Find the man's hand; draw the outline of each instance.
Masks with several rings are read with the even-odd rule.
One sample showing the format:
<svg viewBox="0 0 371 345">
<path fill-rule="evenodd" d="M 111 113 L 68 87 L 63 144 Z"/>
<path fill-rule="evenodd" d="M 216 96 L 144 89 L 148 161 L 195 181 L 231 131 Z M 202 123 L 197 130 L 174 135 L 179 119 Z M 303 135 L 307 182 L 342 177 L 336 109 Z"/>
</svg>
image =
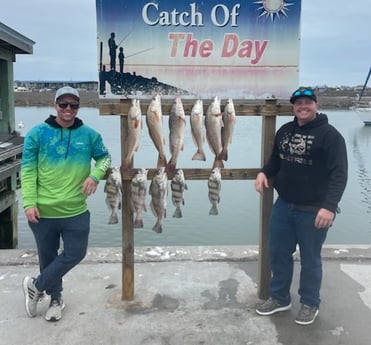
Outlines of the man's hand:
<svg viewBox="0 0 371 345">
<path fill-rule="evenodd" d="M 26 218 L 27 218 L 29 222 L 34 223 L 38 223 L 38 219 L 40 218 L 40 214 L 38 208 L 34 206 L 27 209 L 25 211 Z"/>
<path fill-rule="evenodd" d="M 263 172 L 259 172 L 257 176 L 255 182 L 255 188 L 257 192 L 261 193 L 263 192 L 263 188 L 269 188 L 269 185 L 268 180 L 266 176 Z"/>
<path fill-rule="evenodd" d="M 315 221 L 315 227 L 319 229 L 323 228 L 327 228 L 331 227 L 334 219 L 335 214 L 332 212 L 324 208 L 321 208 L 318 212 Z"/>
</svg>

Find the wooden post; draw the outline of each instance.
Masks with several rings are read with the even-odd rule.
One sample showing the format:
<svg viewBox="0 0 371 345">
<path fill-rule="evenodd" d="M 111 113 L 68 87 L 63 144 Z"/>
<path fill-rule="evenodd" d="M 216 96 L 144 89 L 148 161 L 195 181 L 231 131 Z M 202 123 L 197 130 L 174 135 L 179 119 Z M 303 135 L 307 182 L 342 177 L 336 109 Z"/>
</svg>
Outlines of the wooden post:
<svg viewBox="0 0 371 345">
<path fill-rule="evenodd" d="M 273 189 L 271 186 L 269 189 L 265 189 L 260 199 L 259 235 L 258 283 L 258 297 L 262 299 L 269 299 L 269 286 L 271 274 L 269 259 L 269 219 L 273 202 Z M 266 100 L 265 104 L 262 109 L 261 116 L 262 114 L 262 140 L 261 144 L 262 148 L 261 155 L 262 166 L 267 162 L 270 156 L 273 145 L 276 127 L 277 103 L 276 99 Z"/>
<path fill-rule="evenodd" d="M 134 234 L 133 213 L 131 207 L 131 180 L 127 180 L 123 178 L 122 183 L 123 188 L 122 193 L 122 250 L 123 254 L 122 261 L 122 300 L 133 300 L 134 296 Z M 125 156 L 127 148 L 126 142 L 128 130 L 128 116 L 120 116 L 121 126 L 121 167 L 123 167 L 123 160 Z M 125 171 L 121 169 L 121 174 L 124 178 Z"/>
</svg>

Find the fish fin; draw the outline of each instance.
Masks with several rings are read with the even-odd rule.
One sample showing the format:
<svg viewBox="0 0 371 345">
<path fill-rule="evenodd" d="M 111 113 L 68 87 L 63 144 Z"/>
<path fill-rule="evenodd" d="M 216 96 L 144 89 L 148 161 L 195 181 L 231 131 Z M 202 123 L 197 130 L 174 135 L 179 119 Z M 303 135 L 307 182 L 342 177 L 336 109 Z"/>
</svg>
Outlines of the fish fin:
<svg viewBox="0 0 371 345">
<path fill-rule="evenodd" d="M 141 219 L 137 219 L 137 217 L 134 221 L 134 228 L 142 228 L 144 227 L 143 220 Z"/>
<path fill-rule="evenodd" d="M 176 208 L 174 212 L 173 217 L 178 218 L 182 218 L 182 212 L 180 207 L 179 206 L 177 207 Z"/>
<path fill-rule="evenodd" d="M 118 209 L 121 210 L 122 205 L 121 200 L 118 205 Z"/>
<path fill-rule="evenodd" d="M 217 205 L 212 205 L 212 206 L 209 212 L 209 215 L 218 215 L 218 210 L 216 206 Z"/>
<path fill-rule="evenodd" d="M 192 160 L 195 160 L 206 161 L 206 157 L 204 152 L 202 151 L 198 151 L 193 155 Z"/>
<path fill-rule="evenodd" d="M 216 157 L 214 161 L 212 169 L 214 169 L 218 167 L 220 168 L 224 168 L 224 164 L 222 160 L 218 159 L 220 157 Z"/>
<path fill-rule="evenodd" d="M 110 216 L 108 224 L 117 224 L 118 222 L 118 216 L 116 212 L 112 212 Z"/>
<path fill-rule="evenodd" d="M 188 190 L 188 188 L 187 184 L 184 184 L 184 189 L 187 190 Z"/>
<path fill-rule="evenodd" d="M 162 226 L 158 220 L 154 226 L 153 226 L 152 230 L 156 232 L 157 233 L 162 233 Z"/>
</svg>

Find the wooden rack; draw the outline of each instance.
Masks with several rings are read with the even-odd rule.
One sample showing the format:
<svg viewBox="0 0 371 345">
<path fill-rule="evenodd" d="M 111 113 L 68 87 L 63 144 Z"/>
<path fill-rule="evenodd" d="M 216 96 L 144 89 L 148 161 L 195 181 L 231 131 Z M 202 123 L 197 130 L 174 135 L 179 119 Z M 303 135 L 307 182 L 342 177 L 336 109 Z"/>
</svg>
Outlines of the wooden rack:
<svg viewBox="0 0 371 345">
<path fill-rule="evenodd" d="M 122 300 L 132 300 L 134 296 L 134 237 L 133 214 L 131 208 L 131 181 L 136 172 L 136 168 L 131 171 L 122 171 L 123 187 L 122 214 L 122 239 L 123 243 L 122 280 Z M 292 115 L 292 106 L 288 103 L 281 103 L 276 99 L 269 99 L 262 101 L 233 100 L 237 116 L 262 116 L 261 162 L 262 166 L 269 158 L 274 140 L 276 129 L 276 117 L 280 115 Z M 273 188 L 265 189 L 260 199 L 259 230 L 258 293 L 259 298 L 265 299 L 269 298 L 269 283 L 271 274 L 269 262 L 268 247 L 268 228 L 269 218 L 273 202 Z M 128 128 L 127 116 L 132 100 L 127 99 L 116 102 L 103 100 L 100 104 L 100 115 L 119 115 L 121 120 L 121 163 L 125 155 L 125 141 Z M 254 180 L 261 167 L 257 168 L 235 169 L 221 169 L 222 180 Z M 207 180 L 211 174 L 211 169 L 182 169 L 186 180 Z M 169 114 L 174 100 L 162 100 L 161 101 L 163 115 Z M 182 100 L 186 115 L 190 113 L 195 100 Z M 142 115 L 145 115 L 151 100 L 141 100 Z M 148 169 L 148 180 L 152 178 L 158 169 Z M 203 100 L 204 114 L 212 100 Z"/>
</svg>

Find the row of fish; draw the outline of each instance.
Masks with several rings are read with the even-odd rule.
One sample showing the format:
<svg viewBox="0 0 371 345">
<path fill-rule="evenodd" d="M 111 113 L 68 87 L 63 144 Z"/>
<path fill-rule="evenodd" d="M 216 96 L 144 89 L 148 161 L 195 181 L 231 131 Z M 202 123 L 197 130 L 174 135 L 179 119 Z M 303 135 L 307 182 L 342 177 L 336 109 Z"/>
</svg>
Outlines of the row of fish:
<svg viewBox="0 0 371 345">
<path fill-rule="evenodd" d="M 206 138 L 210 148 L 215 157 L 213 168 L 224 166 L 223 161 L 228 161 L 228 148 L 232 141 L 233 132 L 236 120 L 235 108 L 232 98 L 226 102 L 223 113 L 221 110 L 221 102 L 219 97 L 215 97 L 208 107 L 205 117 L 204 114 L 203 101 L 199 99 L 195 101 L 190 114 L 190 123 L 193 140 L 197 148 L 197 152 L 193 155 L 192 160 L 197 160 L 206 161 L 206 157 L 204 148 L 205 136 L 206 130 Z M 175 172 L 177 161 L 181 151 L 184 149 L 184 143 L 186 123 L 186 116 L 181 98 L 177 97 L 171 109 L 169 117 L 169 148 L 171 156 L 170 160 L 167 162 L 165 150 L 165 141 L 162 128 L 162 111 L 160 95 L 156 95 L 151 101 L 148 107 L 146 121 L 150 137 L 153 142 L 158 154 L 157 168 L 166 167 L 165 172 Z M 125 154 L 123 165 L 126 169 L 130 167 L 134 153 L 138 151 L 140 140 L 141 130 L 143 126 L 142 121 L 142 115 L 140 105 L 140 101 L 133 98 L 128 114 L 128 129 L 126 135 L 126 141 Z"/>
<path fill-rule="evenodd" d="M 148 193 L 151 197 L 150 207 L 157 220 L 152 229 L 157 233 L 161 233 L 164 220 L 166 217 L 168 190 L 168 177 L 164 167 L 160 167 L 151 182 Z M 143 228 L 143 212 L 147 212 L 146 203 L 148 170 L 140 167 L 131 182 L 131 207 L 132 211 L 135 215 L 134 220 L 134 228 Z M 122 194 L 121 175 L 119 168 L 112 168 L 111 172 L 107 178 L 104 190 L 106 194 L 106 203 L 111 212 L 109 220 L 109 224 L 113 224 L 118 223 L 118 219 L 117 212 L 121 207 Z M 183 170 L 178 169 L 170 181 L 171 199 L 175 208 L 173 215 L 176 218 L 182 218 L 182 211 L 181 206 L 184 205 L 184 192 L 188 189 L 186 184 Z M 217 206 L 220 201 L 221 179 L 221 169 L 217 167 L 212 170 L 208 180 L 208 194 L 211 205 L 209 215 L 218 215 L 218 210 Z"/>
</svg>

